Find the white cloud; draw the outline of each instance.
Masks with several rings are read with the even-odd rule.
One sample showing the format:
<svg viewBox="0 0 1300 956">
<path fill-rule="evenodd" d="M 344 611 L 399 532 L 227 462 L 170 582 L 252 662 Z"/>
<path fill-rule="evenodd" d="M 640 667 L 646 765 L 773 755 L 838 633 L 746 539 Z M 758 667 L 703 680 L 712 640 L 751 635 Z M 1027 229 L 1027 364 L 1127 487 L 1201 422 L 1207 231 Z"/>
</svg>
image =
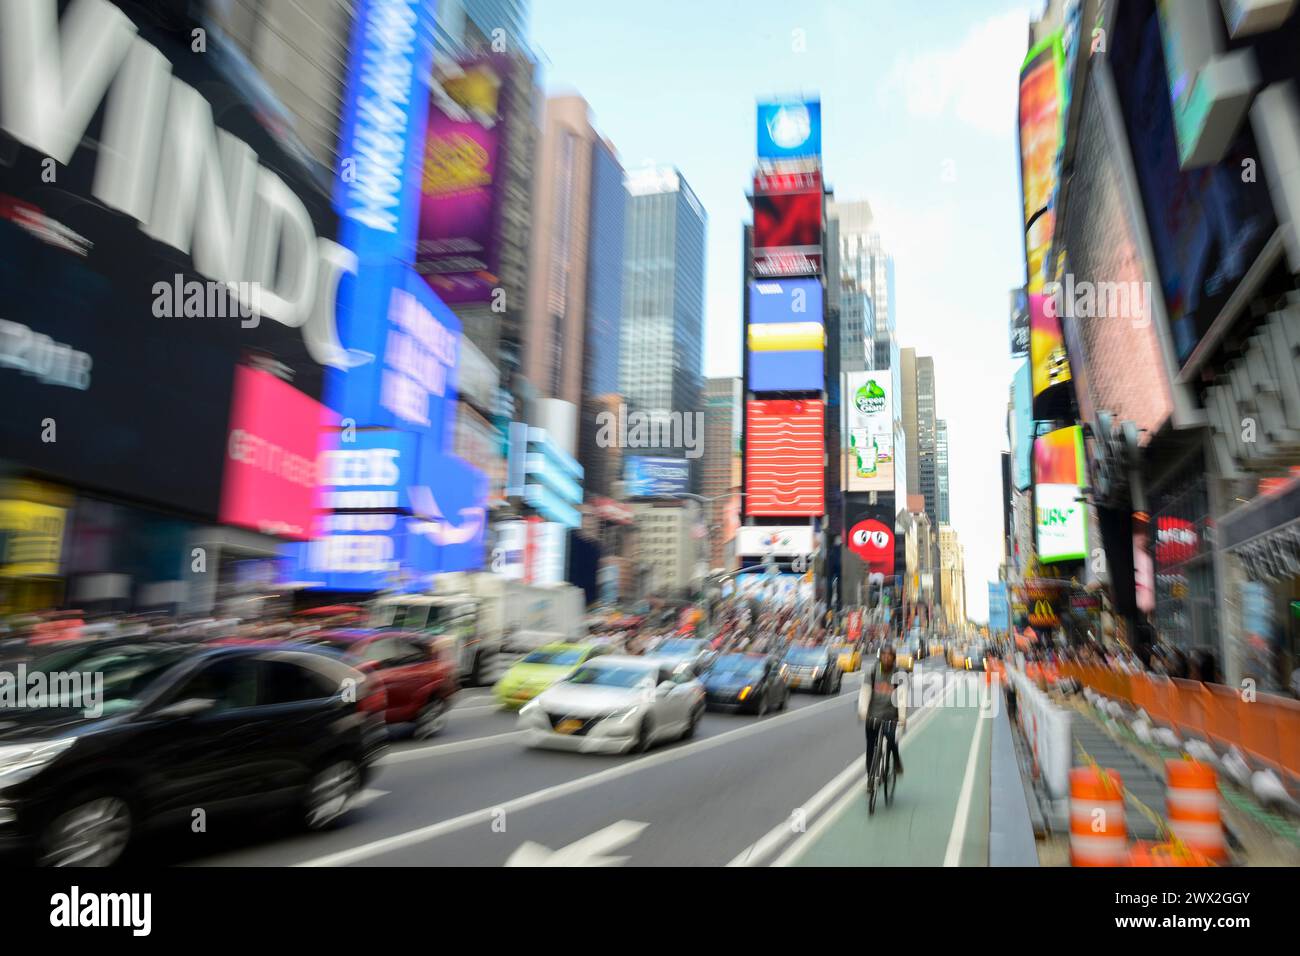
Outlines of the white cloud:
<svg viewBox="0 0 1300 956">
<path fill-rule="evenodd" d="M 952 119 L 985 133 L 1002 133 L 1013 125 L 1017 98 L 1018 69 L 1026 50 L 1029 14 L 1027 9 L 1014 9 L 977 24 L 956 47 L 900 54 L 892 66 L 882 90 L 884 96 L 902 98 L 908 112 L 915 116 Z"/>
</svg>

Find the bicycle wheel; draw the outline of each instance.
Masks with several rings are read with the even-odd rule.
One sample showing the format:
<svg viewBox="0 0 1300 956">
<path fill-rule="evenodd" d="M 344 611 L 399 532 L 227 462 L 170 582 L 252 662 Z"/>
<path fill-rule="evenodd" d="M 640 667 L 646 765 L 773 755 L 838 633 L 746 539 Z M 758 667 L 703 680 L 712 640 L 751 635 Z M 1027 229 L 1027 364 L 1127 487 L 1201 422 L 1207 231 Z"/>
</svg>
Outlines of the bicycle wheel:
<svg viewBox="0 0 1300 956">
<path fill-rule="evenodd" d="M 868 801 L 869 815 L 873 815 L 876 805 L 876 788 L 874 776 L 868 778 Z"/>
</svg>

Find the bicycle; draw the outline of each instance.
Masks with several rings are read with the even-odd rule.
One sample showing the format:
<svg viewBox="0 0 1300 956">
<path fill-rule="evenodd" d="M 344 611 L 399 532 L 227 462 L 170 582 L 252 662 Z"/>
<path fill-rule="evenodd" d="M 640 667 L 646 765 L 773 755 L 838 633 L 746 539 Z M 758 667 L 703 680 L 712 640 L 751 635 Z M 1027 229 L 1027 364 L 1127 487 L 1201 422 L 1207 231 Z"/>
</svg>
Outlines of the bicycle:
<svg viewBox="0 0 1300 956">
<path fill-rule="evenodd" d="M 896 776 L 892 752 L 886 732 L 893 729 L 896 740 L 898 722 L 875 720 L 870 722 L 878 727 L 873 765 L 868 772 L 867 784 L 869 815 L 874 814 L 876 803 L 877 783 L 883 791 L 886 806 L 891 805 L 896 783 Z"/>
</svg>

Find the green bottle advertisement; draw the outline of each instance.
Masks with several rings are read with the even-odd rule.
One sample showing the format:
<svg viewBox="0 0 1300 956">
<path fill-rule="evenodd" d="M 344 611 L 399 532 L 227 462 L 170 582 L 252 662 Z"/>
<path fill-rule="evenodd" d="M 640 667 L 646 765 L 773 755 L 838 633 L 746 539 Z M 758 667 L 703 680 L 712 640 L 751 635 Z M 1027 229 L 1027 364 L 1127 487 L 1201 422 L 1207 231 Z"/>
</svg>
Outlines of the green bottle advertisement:
<svg viewBox="0 0 1300 956">
<path fill-rule="evenodd" d="M 877 476 L 879 465 L 879 444 L 871 428 L 867 427 L 853 428 L 851 434 L 851 442 L 856 454 L 856 476 L 862 479 L 871 479 Z M 873 379 L 868 379 L 856 390 L 853 401 L 860 414 L 864 416 L 874 416 L 885 410 L 887 401 L 885 390 Z"/>
</svg>

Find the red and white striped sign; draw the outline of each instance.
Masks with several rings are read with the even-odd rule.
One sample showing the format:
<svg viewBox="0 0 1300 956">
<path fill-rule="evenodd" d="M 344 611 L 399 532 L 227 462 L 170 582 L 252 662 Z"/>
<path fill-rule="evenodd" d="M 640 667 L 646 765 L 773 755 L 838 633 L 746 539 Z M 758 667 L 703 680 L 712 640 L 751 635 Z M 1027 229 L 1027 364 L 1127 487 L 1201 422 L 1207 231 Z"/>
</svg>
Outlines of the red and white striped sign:
<svg viewBox="0 0 1300 956">
<path fill-rule="evenodd" d="M 745 510 L 749 516 L 819 516 L 825 514 L 825 410 L 822 401 L 804 400 L 748 401 L 745 447 L 746 479 Z"/>
</svg>

